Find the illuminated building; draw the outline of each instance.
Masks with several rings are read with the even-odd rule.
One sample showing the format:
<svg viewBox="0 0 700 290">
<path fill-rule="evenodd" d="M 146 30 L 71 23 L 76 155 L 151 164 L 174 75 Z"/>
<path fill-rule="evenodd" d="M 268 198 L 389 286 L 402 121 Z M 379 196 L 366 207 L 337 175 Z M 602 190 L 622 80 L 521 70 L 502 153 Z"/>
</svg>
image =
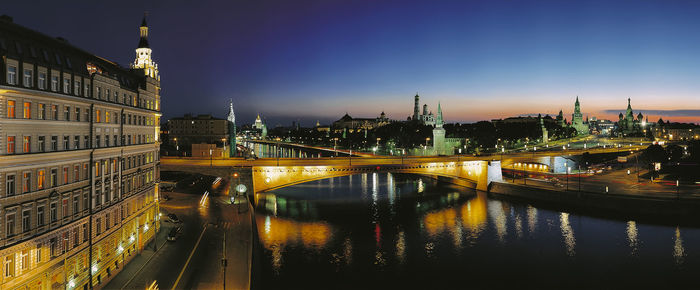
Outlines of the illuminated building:
<svg viewBox="0 0 700 290">
<path fill-rule="evenodd" d="M 342 118 L 332 123 L 332 127 L 335 132 L 341 132 L 348 129 L 351 133 L 355 131 L 368 130 L 387 125 L 391 122 L 386 116 L 384 112 L 381 112 L 380 116 L 376 118 L 354 118 L 346 113 Z"/>
<path fill-rule="evenodd" d="M 50 37 L 15 24 L 5 15 L 0 20 L 0 165 L 0 258 L 2 269 L 0 276 L 0 289 L 85 289 L 102 287 L 124 267 L 152 238 L 159 225 L 157 218 L 158 210 L 160 87 L 157 69 L 153 63 L 140 61 L 147 49 L 149 61 L 151 50 L 147 46 L 136 48 L 137 60 L 131 70 L 121 67 L 115 63 L 93 55 L 69 44 L 63 39 Z M 141 42 L 147 43 L 147 26 L 141 28 Z"/>
<path fill-rule="evenodd" d="M 423 109 L 422 114 L 419 114 L 419 98 L 420 98 L 418 94 L 416 94 L 414 98 L 414 113 L 412 119 L 414 121 L 419 121 L 421 124 L 426 125 L 434 126 L 435 124 L 435 115 L 431 112 L 428 109 L 428 105 L 426 104 L 423 105 Z"/>
</svg>

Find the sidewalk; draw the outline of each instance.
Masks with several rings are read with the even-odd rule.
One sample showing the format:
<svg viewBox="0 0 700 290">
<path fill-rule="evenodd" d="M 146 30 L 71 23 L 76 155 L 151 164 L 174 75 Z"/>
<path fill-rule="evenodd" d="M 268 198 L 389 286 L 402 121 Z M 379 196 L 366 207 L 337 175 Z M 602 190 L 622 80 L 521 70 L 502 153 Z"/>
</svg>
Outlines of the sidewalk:
<svg viewBox="0 0 700 290">
<path fill-rule="evenodd" d="M 163 227 L 163 223 L 161 221 L 161 226 L 156 238 L 158 251 L 154 251 L 154 240 L 145 245 L 142 252 L 131 259 L 124 267 L 110 282 L 105 285 L 104 289 L 129 289 L 127 284 L 147 264 L 153 256 L 161 250 L 167 244 L 167 228 Z"/>
</svg>

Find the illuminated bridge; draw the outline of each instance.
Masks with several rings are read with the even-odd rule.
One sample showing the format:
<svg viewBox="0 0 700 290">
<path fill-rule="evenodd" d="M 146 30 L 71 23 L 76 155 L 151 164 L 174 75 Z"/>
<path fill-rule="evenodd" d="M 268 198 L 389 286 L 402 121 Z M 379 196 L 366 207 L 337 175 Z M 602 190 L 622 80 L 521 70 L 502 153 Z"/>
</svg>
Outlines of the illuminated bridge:
<svg viewBox="0 0 700 290">
<path fill-rule="evenodd" d="M 234 192 L 234 185 L 243 184 L 249 189 L 249 193 L 261 192 L 315 180 L 372 172 L 411 173 L 449 180 L 454 183 L 484 191 L 488 190 L 489 184 L 494 181 L 501 181 L 502 177 L 500 161 L 490 160 L 480 160 L 476 158 L 434 157 L 413 157 L 409 158 L 393 157 L 361 157 L 298 159 L 288 158 L 284 159 L 266 158 L 249 161 L 238 158 L 227 159 L 177 158 L 163 157 L 161 161 L 161 170 L 166 171 L 181 171 L 228 177 L 231 182 L 230 195 Z"/>
</svg>

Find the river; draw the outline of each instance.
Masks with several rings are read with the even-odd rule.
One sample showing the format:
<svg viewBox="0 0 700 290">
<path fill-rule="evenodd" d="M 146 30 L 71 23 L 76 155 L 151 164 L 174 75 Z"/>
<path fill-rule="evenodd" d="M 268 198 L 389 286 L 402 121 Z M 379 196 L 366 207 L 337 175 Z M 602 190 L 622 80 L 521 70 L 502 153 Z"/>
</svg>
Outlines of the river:
<svg viewBox="0 0 700 290">
<path fill-rule="evenodd" d="M 491 289 L 508 287 L 548 289 L 591 288 L 660 288 L 697 287 L 696 276 L 700 269 L 700 229 L 669 224 L 650 224 L 632 220 L 609 219 L 545 209 L 523 203 L 491 198 L 484 193 L 415 175 L 383 173 L 369 173 L 314 181 L 256 195 L 257 246 L 253 254 L 253 288 L 258 289 Z"/>
</svg>

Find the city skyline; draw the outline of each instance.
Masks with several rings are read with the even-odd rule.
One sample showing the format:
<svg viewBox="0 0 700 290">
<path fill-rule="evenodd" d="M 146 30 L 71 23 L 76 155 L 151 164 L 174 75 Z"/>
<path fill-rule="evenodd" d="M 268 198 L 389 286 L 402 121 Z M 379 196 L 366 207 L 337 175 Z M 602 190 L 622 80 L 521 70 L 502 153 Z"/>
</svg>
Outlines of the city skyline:
<svg viewBox="0 0 700 290">
<path fill-rule="evenodd" d="M 636 112 L 641 111 L 655 122 L 661 116 L 664 120 L 699 123 L 699 107 L 693 101 L 700 90 L 700 59 L 695 52 L 700 45 L 700 38 L 693 30 L 699 23 L 695 16 L 700 10 L 700 4 L 681 2 L 587 1 L 562 3 L 554 2 L 442 2 L 430 4 L 416 1 L 371 3 L 336 1 L 329 3 L 320 1 L 235 3 L 212 2 L 196 6 L 179 3 L 134 2 L 130 5 L 85 2 L 72 4 L 44 3 L 45 8 L 35 12 L 22 3 L 10 3 L 3 13 L 15 18 L 15 22 L 54 37 L 62 36 L 72 44 L 126 66 L 132 59 L 131 50 L 138 40 L 126 27 L 133 27 L 143 15 L 134 11 L 148 11 L 156 59 L 163 75 L 163 110 L 165 119 L 189 113 L 226 116 L 225 105 L 231 97 L 242 124 L 252 122 L 259 112 L 271 125 L 299 120 L 306 126 L 338 120 L 345 112 L 358 117 L 376 117 L 383 110 L 391 119 L 404 120 L 411 115 L 412 97 L 417 91 L 434 112 L 439 101 L 443 104 L 447 122 L 472 122 L 529 114 L 556 115 L 561 108 L 569 120 L 575 97 L 579 95 L 584 116 L 616 120 L 617 112 L 623 112 L 629 97 Z M 86 16 L 102 19 L 87 25 L 65 19 Z M 110 30 L 110 38 L 97 41 L 84 35 Z M 191 111 L 192 99 L 197 99 L 199 110 Z"/>
</svg>

